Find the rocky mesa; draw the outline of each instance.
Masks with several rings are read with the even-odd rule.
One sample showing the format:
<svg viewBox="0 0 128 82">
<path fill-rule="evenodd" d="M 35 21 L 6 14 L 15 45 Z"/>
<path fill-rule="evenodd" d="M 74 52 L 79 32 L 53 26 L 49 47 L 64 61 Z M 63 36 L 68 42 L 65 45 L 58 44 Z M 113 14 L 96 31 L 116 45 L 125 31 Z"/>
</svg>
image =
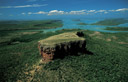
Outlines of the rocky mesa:
<svg viewBox="0 0 128 82">
<path fill-rule="evenodd" d="M 57 35 L 55 35 L 45 39 L 39 41 L 38 44 L 39 51 L 43 59 L 43 61 L 48 62 L 54 59 L 59 58 L 63 58 L 68 55 L 77 55 L 79 53 L 85 53 L 86 51 L 86 42 L 85 38 L 84 38 L 80 36 L 85 36 L 81 33 L 83 32 L 66 32 L 68 33 L 64 33 Z"/>
</svg>

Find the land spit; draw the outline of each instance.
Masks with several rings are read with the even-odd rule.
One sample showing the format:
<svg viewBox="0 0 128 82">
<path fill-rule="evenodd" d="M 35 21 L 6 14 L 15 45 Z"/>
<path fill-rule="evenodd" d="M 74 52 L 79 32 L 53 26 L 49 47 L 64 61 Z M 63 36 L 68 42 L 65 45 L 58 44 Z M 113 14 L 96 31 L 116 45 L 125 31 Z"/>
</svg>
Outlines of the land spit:
<svg viewBox="0 0 128 82">
<path fill-rule="evenodd" d="M 66 32 L 68 33 L 63 33 L 58 35 L 52 36 L 43 40 L 40 40 L 38 43 L 38 45 L 39 51 L 43 59 L 43 61 L 48 62 L 54 59 L 59 58 L 63 58 L 68 55 L 78 55 L 78 53 L 85 53 L 86 51 L 86 42 L 85 38 L 84 38 L 80 36 L 77 35 L 80 33 L 76 32 Z"/>
</svg>

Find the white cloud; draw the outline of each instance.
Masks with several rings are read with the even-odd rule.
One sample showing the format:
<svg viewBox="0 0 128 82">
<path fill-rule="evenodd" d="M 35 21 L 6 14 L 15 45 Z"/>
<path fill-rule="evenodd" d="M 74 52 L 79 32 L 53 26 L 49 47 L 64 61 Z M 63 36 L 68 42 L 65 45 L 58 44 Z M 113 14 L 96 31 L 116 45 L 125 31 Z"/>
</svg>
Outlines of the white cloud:
<svg viewBox="0 0 128 82">
<path fill-rule="evenodd" d="M 0 8 L 23 8 L 32 7 L 36 7 L 47 6 L 49 4 L 38 5 L 40 4 L 35 4 L 31 5 L 27 5 L 17 6 L 0 6 Z"/>
<path fill-rule="evenodd" d="M 34 13 L 30 12 L 26 13 L 29 14 L 29 15 L 32 14 L 39 14 L 52 15 L 87 15 L 100 14 L 105 14 L 113 12 L 126 11 L 128 11 L 128 8 L 123 8 L 123 9 L 109 10 L 84 10 L 72 11 L 66 12 L 68 11 L 56 10 L 52 10 L 47 12 L 43 11 L 35 12 Z M 23 16 L 25 13 L 21 13 Z"/>
<path fill-rule="evenodd" d="M 102 12 L 100 13 L 105 12 L 106 12 L 106 10 L 99 10 L 96 12 Z"/>
<path fill-rule="evenodd" d="M 95 12 L 97 10 L 88 10 L 90 11 L 86 11 L 89 12 Z"/>
<path fill-rule="evenodd" d="M 36 13 L 32 13 L 35 14 L 47 14 L 47 12 L 41 11 L 40 11 Z"/>
<path fill-rule="evenodd" d="M 48 12 L 40 11 L 38 12 L 34 12 L 36 13 L 31 12 L 25 13 L 20 13 L 23 15 L 29 14 L 27 15 L 36 14 L 48 14 Z"/>
<path fill-rule="evenodd" d="M 29 15 L 34 14 L 32 12 L 28 12 Z"/>
<path fill-rule="evenodd" d="M 88 10 L 87 12 L 91 14 L 100 13 L 106 13 L 104 14 L 108 13 L 107 10 Z"/>
<path fill-rule="evenodd" d="M 70 11 L 69 14 L 74 15 L 79 15 L 87 13 L 85 11 L 87 10 L 80 10 L 78 11 Z"/>
<path fill-rule="evenodd" d="M 109 13 L 107 12 L 107 11 L 103 13 L 105 14 Z"/>
<path fill-rule="evenodd" d="M 108 11 L 113 12 L 117 12 L 128 11 L 128 8 L 122 8 L 122 9 L 110 10 Z"/>
<path fill-rule="evenodd" d="M 102 13 L 107 14 L 108 13 L 107 10 L 96 10 L 98 11 L 94 11 L 94 13 L 100 13 L 101 14 Z"/>
<path fill-rule="evenodd" d="M 123 8 L 122 9 L 118 9 L 115 11 L 128 11 L 128 8 Z"/>
<path fill-rule="evenodd" d="M 25 15 L 27 13 L 22 13 L 20 14 Z"/>
<path fill-rule="evenodd" d="M 63 11 L 56 10 L 52 10 L 48 12 L 48 15 L 62 15 L 66 13 Z"/>
<path fill-rule="evenodd" d="M 48 12 L 48 15 L 78 15 L 85 14 L 85 12 L 86 10 L 73 11 L 65 12 L 66 11 L 56 10 L 52 10 Z"/>
</svg>

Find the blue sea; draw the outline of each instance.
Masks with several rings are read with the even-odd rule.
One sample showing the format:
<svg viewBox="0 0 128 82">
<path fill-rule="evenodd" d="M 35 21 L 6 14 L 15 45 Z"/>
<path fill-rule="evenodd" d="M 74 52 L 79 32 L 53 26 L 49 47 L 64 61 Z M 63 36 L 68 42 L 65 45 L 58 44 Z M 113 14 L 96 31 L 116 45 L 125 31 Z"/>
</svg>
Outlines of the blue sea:
<svg viewBox="0 0 128 82">
<path fill-rule="evenodd" d="M 72 19 L 62 19 L 63 22 L 63 26 L 59 28 L 52 29 L 42 30 L 45 32 L 53 32 L 58 30 L 67 29 L 78 29 L 89 30 L 93 31 L 106 32 L 114 33 L 117 32 L 128 32 L 128 31 L 115 31 L 103 30 L 107 27 L 109 26 L 94 25 L 78 25 L 78 23 L 81 23 L 79 22 L 90 24 L 95 23 L 99 21 L 103 20 L 105 19 L 80 19 L 80 21 L 75 21 Z M 120 27 L 118 26 L 123 27 L 128 27 L 128 23 L 123 24 L 111 26 L 108 27 L 117 27 L 115 26 Z"/>
</svg>

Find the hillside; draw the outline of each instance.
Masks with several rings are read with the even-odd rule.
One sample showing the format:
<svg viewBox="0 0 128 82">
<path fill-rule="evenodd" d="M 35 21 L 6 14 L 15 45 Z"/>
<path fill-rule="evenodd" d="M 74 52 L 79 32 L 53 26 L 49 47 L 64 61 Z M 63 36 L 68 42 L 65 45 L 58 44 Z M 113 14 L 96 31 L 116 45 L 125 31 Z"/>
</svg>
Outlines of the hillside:
<svg viewBox="0 0 128 82">
<path fill-rule="evenodd" d="M 60 58 L 56 59 L 52 62 L 46 63 L 42 62 L 42 59 L 40 55 L 37 47 L 38 43 L 37 44 L 38 41 L 49 37 L 55 35 L 61 34 L 65 32 L 81 31 L 79 30 L 60 30 L 62 31 L 51 32 L 44 34 L 46 33 L 37 32 L 39 33 L 30 34 L 31 32 L 25 35 L 18 35 L 18 36 L 23 38 L 19 39 L 15 39 L 15 41 L 19 41 L 21 43 L 13 44 L 6 44 L 0 45 L 0 63 L 1 61 L 0 65 L 0 77 L 2 82 L 27 82 L 25 81 L 32 82 L 54 82 L 60 82 L 65 81 L 65 82 L 69 81 L 78 82 L 78 81 L 97 82 L 103 81 L 116 82 L 120 81 L 125 82 L 127 81 L 128 73 L 128 65 L 127 67 L 128 59 L 127 61 L 128 55 L 128 49 L 127 44 L 128 46 L 128 39 L 125 37 L 128 37 L 128 33 L 104 33 L 92 31 L 84 31 L 82 32 L 86 35 L 82 38 L 86 38 L 86 46 L 87 50 L 91 52 L 91 54 L 87 53 L 84 54 L 78 53 L 78 55 L 70 55 L 66 56 L 62 59 Z M 18 34 L 15 32 L 11 33 L 12 37 L 15 33 Z M 3 36 L 7 36 L 9 35 L 5 35 Z"/>
</svg>

